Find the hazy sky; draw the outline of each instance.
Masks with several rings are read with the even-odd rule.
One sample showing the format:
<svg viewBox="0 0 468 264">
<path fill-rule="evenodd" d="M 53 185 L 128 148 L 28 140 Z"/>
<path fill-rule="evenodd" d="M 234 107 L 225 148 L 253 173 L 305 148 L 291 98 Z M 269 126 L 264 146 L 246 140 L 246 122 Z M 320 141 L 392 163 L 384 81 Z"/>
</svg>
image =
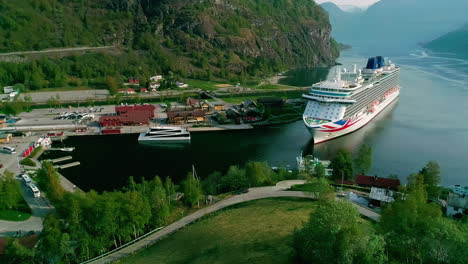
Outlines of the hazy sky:
<svg viewBox="0 0 468 264">
<path fill-rule="evenodd" d="M 369 6 L 374 3 L 380 1 L 378 0 L 315 0 L 318 4 L 325 2 L 332 2 L 338 5 L 353 5 L 361 7 L 365 7 Z"/>
</svg>

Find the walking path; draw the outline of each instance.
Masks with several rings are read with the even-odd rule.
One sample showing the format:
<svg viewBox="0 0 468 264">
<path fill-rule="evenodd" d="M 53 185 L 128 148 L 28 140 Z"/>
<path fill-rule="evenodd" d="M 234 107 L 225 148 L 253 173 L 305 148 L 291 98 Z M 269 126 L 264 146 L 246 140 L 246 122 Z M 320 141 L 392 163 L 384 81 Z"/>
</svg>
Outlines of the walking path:
<svg viewBox="0 0 468 264">
<path fill-rule="evenodd" d="M 291 197 L 312 198 L 311 195 L 303 192 L 295 191 L 287 191 L 291 186 L 305 183 L 305 180 L 292 180 L 280 182 L 275 186 L 252 188 L 247 193 L 231 197 L 199 210 L 190 215 L 186 216 L 155 233 L 135 243 L 102 258 L 88 263 L 98 264 L 109 263 L 121 258 L 129 255 L 141 249 L 149 246 L 180 229 L 209 214 L 224 208 L 237 204 L 259 199 L 279 197 Z M 354 204 L 358 209 L 360 213 L 368 217 L 377 221 L 380 216 L 371 211 Z"/>
</svg>

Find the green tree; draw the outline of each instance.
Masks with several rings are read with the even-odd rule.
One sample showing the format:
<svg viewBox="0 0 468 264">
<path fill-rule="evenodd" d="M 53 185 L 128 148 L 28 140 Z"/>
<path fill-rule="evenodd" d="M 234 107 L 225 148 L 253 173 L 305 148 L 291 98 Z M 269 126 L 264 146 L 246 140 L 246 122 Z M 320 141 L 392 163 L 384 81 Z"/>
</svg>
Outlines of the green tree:
<svg viewBox="0 0 468 264">
<path fill-rule="evenodd" d="M 314 168 L 314 173 L 317 178 L 324 178 L 326 175 L 326 170 L 324 166 L 321 162 L 320 162 L 316 164 Z"/>
<path fill-rule="evenodd" d="M 379 231 L 386 239 L 386 248 L 391 261 L 401 263 L 464 263 L 468 257 L 466 246 L 468 242 L 468 227 L 466 223 L 458 222 L 443 217 L 440 208 L 433 203 L 427 203 L 427 194 L 424 184 L 414 184 L 408 193 L 394 202 L 387 205 L 382 212 L 381 220 L 378 226 Z"/>
<path fill-rule="evenodd" d="M 244 169 L 241 169 L 237 166 L 230 166 L 226 175 L 223 176 L 220 181 L 221 190 L 222 192 L 226 192 L 236 190 L 243 188 L 248 187 L 249 183 Z"/>
<path fill-rule="evenodd" d="M 309 220 L 303 228 L 294 232 L 293 241 L 293 245 L 298 258 L 307 263 L 386 263 L 386 258 L 384 251 L 384 247 L 385 243 L 383 237 L 376 235 L 371 225 L 366 223 L 361 223 L 358 211 L 353 205 L 348 202 L 332 200 L 320 203 L 317 209 L 311 216 Z"/>
<path fill-rule="evenodd" d="M 330 168 L 334 171 L 332 175 L 334 179 L 342 179 L 343 176 L 345 180 L 349 180 L 353 179 L 353 168 L 351 154 L 349 151 L 342 149 L 337 154 L 330 164 Z"/>
<path fill-rule="evenodd" d="M 273 172 L 270 166 L 265 162 L 248 162 L 245 167 L 245 174 L 249 182 L 249 185 L 254 186 L 269 185 L 273 183 L 272 178 L 272 172 Z"/>
<path fill-rule="evenodd" d="M 20 244 L 18 239 L 10 239 L 6 241 L 6 245 L 4 251 L 4 255 L 0 257 L 0 262 L 5 263 L 17 264 L 28 263 L 33 263 L 34 252 L 35 251 L 30 249 L 26 248 Z"/>
<path fill-rule="evenodd" d="M 0 209 L 9 209 L 16 208 L 23 198 L 21 192 L 20 183 L 15 179 L 13 174 L 9 171 L 5 171 L 3 175 L 0 174 Z"/>
<path fill-rule="evenodd" d="M 169 203 L 170 205 L 175 198 L 176 188 L 176 187 L 172 181 L 172 179 L 171 178 L 167 176 L 164 183 L 166 192 L 168 197 Z"/>
<path fill-rule="evenodd" d="M 170 214 L 170 202 L 166 192 L 166 190 L 160 178 L 157 175 L 150 183 L 150 188 L 149 201 L 151 209 L 152 217 L 152 222 L 156 223 L 156 225 L 164 225 L 166 222 Z"/>
<path fill-rule="evenodd" d="M 426 188 L 429 198 L 438 198 L 440 195 L 442 191 L 440 186 L 439 186 L 441 178 L 440 172 L 440 168 L 439 164 L 435 161 L 431 161 L 427 163 L 427 164 L 420 172 L 424 179 L 424 183 L 426 186 Z"/>
<path fill-rule="evenodd" d="M 334 191 L 333 187 L 330 186 L 330 184 L 327 179 L 323 178 L 313 178 L 307 183 L 308 187 L 309 187 L 308 192 L 310 192 L 314 198 L 320 200 L 333 199 L 334 197 Z"/>
<path fill-rule="evenodd" d="M 39 185 L 40 189 L 45 191 L 47 194 L 49 199 L 53 201 L 61 201 L 65 192 L 65 191 L 61 185 L 59 175 L 51 162 L 44 161 L 41 168 L 37 172 L 37 176 L 40 180 L 39 181 Z"/>
<path fill-rule="evenodd" d="M 372 166 L 372 149 L 369 145 L 363 144 L 359 149 L 357 156 L 354 160 L 354 164 L 357 172 L 363 175 L 366 175 L 371 168 Z"/>
<path fill-rule="evenodd" d="M 184 195 L 184 199 L 185 203 L 192 207 L 196 204 L 199 208 L 199 203 L 200 201 L 203 197 L 203 193 L 201 185 L 198 179 L 197 179 L 190 173 L 189 172 L 186 179 L 182 183 Z"/>
<path fill-rule="evenodd" d="M 202 186 L 205 193 L 208 194 L 214 195 L 218 194 L 220 187 L 220 179 L 222 178 L 222 174 L 220 172 L 216 171 L 207 176 L 202 182 Z"/>
<path fill-rule="evenodd" d="M 107 76 L 106 79 L 106 87 L 109 91 L 110 94 L 113 95 L 117 94 L 118 90 L 118 84 L 116 78 L 111 76 Z"/>
</svg>

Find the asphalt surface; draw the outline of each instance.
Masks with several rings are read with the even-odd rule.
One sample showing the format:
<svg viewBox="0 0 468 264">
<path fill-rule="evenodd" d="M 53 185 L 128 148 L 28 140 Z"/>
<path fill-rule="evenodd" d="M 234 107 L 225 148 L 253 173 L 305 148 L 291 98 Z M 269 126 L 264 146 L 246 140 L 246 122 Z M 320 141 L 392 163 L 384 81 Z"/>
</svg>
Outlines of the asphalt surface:
<svg viewBox="0 0 468 264">
<path fill-rule="evenodd" d="M 21 185 L 23 196 L 30 207 L 32 212 L 32 216 L 28 220 L 20 222 L 4 221 L 0 219 L 0 237 L 14 236 L 17 232 L 21 232 L 24 234 L 30 231 L 39 232 L 43 230 L 43 222 L 42 218 L 53 210 L 54 210 L 46 198 L 42 197 L 38 198 L 34 198 L 33 195 L 23 181 L 16 177 L 17 180 L 21 182 Z M 12 172 L 17 177 L 23 169 L 17 162 L 21 159 L 21 155 L 39 136 L 30 136 L 26 137 L 13 138 L 13 142 L 6 145 L 16 148 L 16 154 L 8 154 L 4 152 L 0 152 L 0 163 L 4 165 L 0 170 L 1 174 L 6 170 Z"/>
</svg>

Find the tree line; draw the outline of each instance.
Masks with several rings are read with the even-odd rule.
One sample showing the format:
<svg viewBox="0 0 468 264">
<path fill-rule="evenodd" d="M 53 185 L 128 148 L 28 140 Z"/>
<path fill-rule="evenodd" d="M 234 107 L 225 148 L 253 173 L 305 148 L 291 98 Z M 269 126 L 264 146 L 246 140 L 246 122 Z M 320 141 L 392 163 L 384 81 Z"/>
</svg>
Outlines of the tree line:
<svg viewBox="0 0 468 264">
<path fill-rule="evenodd" d="M 143 180 L 138 183 L 130 176 L 128 185 L 121 190 L 99 193 L 92 191 L 86 193 L 80 192 L 72 193 L 66 192 L 60 184 L 59 175 L 51 162 L 45 161 L 37 173 L 36 180 L 41 190 L 45 193 L 56 209 L 56 213 L 48 215 L 44 221 L 44 228 L 39 237 L 39 242 L 36 248 L 32 250 L 26 249 L 14 240 L 8 242 L 3 260 L 7 263 L 78 263 L 104 253 L 127 242 L 136 238 L 149 231 L 174 221 L 180 217 L 191 207 L 200 207 L 205 200 L 206 194 L 218 194 L 255 186 L 268 185 L 292 177 L 288 171 L 282 169 L 278 172 L 273 172 L 267 163 L 257 162 L 248 162 L 245 167 L 231 166 L 226 174 L 214 173 L 202 181 L 191 173 L 179 185 L 175 185 L 169 177 L 163 180 L 157 176 L 150 180 Z"/>
<path fill-rule="evenodd" d="M 429 177 L 409 175 L 407 187 L 402 190 L 403 194 L 393 202 L 385 206 L 382 211 L 380 222 L 373 224 L 361 219 L 355 206 L 346 201 L 327 200 L 320 203 L 317 209 L 310 217 L 309 221 L 301 228 L 295 231 L 293 237 L 293 244 L 297 261 L 301 263 L 461 263 L 465 263 L 468 258 L 468 252 L 465 248 L 468 244 L 468 221 L 466 217 L 458 222 L 444 216 L 440 206 L 428 202 L 430 192 L 433 183 Z"/>
</svg>

